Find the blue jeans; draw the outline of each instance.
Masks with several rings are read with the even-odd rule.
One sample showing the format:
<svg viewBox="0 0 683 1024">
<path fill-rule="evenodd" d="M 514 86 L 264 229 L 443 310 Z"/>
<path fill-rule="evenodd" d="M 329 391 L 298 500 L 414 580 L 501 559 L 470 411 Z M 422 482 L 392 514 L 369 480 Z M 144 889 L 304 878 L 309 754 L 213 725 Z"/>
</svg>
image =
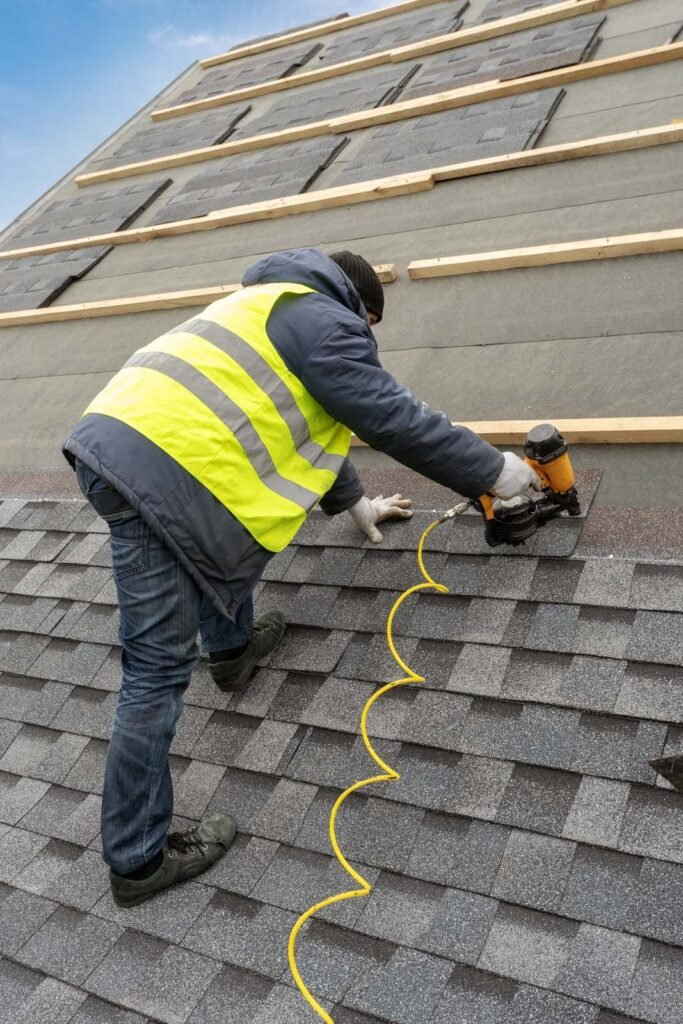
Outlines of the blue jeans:
<svg viewBox="0 0 683 1024">
<path fill-rule="evenodd" d="M 183 707 L 183 697 L 198 659 L 197 636 L 199 630 L 205 653 L 242 647 L 252 636 L 253 610 L 251 595 L 240 605 L 234 622 L 221 615 L 172 553 L 122 497 L 80 461 L 75 468 L 79 486 L 96 511 L 107 521 L 110 530 L 113 570 L 118 593 L 122 652 L 122 682 L 105 770 L 102 811 L 103 860 L 118 874 L 129 874 L 153 858 L 164 847 L 173 811 L 173 792 L 168 760 L 169 751 Z"/>
</svg>

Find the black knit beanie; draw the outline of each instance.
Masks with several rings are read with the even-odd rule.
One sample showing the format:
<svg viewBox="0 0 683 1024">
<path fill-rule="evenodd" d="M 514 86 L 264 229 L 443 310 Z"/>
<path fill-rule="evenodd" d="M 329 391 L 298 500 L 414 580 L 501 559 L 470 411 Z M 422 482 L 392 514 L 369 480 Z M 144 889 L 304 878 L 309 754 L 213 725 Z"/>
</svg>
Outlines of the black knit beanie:
<svg viewBox="0 0 683 1024">
<path fill-rule="evenodd" d="M 382 319 L 384 304 L 384 295 L 381 282 L 373 267 L 361 256 L 348 251 L 338 251 L 329 256 L 338 265 L 351 281 L 355 287 L 367 311 L 375 314 L 378 320 Z"/>
</svg>

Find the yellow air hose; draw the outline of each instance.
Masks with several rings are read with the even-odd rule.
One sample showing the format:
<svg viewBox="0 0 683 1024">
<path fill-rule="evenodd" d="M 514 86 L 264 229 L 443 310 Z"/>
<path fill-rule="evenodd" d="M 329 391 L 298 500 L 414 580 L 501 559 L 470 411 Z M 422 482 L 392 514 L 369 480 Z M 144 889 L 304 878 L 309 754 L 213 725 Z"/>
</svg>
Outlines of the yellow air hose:
<svg viewBox="0 0 683 1024">
<path fill-rule="evenodd" d="M 301 977 L 296 960 L 296 940 L 303 927 L 317 912 L 344 901 L 369 895 L 372 890 L 371 884 L 352 867 L 340 848 L 336 834 L 336 821 L 340 809 L 350 795 L 371 785 L 400 779 L 399 773 L 385 762 L 376 752 L 368 735 L 367 721 L 370 710 L 383 695 L 402 686 L 425 683 L 425 678 L 414 672 L 404 661 L 397 652 L 393 637 L 393 623 L 396 615 L 403 602 L 413 594 L 425 590 L 434 590 L 440 593 L 448 593 L 448 587 L 434 581 L 424 566 L 424 547 L 427 537 L 436 526 L 463 513 L 472 503 L 467 500 L 449 510 L 428 526 L 423 533 L 418 544 L 417 559 L 424 582 L 414 585 L 407 589 L 397 598 L 388 616 L 386 627 L 386 637 L 389 650 L 400 668 L 406 673 L 404 677 L 387 684 L 373 693 L 363 708 L 360 725 L 363 742 L 371 758 L 383 773 L 354 783 L 339 796 L 332 809 L 329 821 L 329 837 L 331 846 L 338 861 L 351 878 L 360 886 L 354 889 L 330 896 L 312 906 L 299 917 L 289 936 L 288 949 L 289 966 L 297 987 L 307 1002 L 326 1024 L 334 1024 L 333 1019 L 314 997 Z"/>
</svg>

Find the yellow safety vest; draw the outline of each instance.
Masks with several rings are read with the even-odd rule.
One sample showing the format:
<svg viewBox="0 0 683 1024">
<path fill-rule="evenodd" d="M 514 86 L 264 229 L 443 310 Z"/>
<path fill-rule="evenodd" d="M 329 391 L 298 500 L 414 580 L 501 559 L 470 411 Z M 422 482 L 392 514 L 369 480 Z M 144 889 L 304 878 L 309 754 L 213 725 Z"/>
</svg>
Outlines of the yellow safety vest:
<svg viewBox="0 0 683 1024">
<path fill-rule="evenodd" d="M 315 290 L 301 284 L 276 283 L 245 288 L 208 306 L 202 313 L 137 351 L 88 407 L 84 415 L 99 414 L 119 420 L 144 436 L 211 492 L 265 549 L 276 552 L 284 548 L 292 539 L 310 511 L 334 483 L 349 450 L 351 432 L 327 413 L 286 366 L 267 334 L 266 325 L 274 305 L 282 296 L 307 294 Z"/>
</svg>

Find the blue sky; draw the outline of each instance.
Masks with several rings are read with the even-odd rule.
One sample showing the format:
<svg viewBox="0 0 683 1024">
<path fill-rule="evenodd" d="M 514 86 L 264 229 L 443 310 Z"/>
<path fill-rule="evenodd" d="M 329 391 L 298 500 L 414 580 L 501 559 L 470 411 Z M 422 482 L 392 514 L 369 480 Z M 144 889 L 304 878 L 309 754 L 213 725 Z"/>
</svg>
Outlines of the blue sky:
<svg viewBox="0 0 683 1024">
<path fill-rule="evenodd" d="M 389 0 L 266 0 L 250 3 L 245 0 L 0 0 L 0 230 L 10 221 L 197 58 L 217 53 L 251 37 L 344 12 L 350 13 L 382 5 Z"/>
</svg>

